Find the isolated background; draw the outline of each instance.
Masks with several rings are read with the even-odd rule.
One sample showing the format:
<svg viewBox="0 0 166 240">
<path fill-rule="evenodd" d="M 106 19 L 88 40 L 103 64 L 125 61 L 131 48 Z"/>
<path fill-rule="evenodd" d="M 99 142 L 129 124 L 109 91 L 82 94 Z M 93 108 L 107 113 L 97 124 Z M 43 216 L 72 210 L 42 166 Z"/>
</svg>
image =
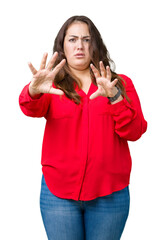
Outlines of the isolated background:
<svg viewBox="0 0 166 240">
<path fill-rule="evenodd" d="M 165 154 L 165 136 L 166 132 L 165 125 L 166 118 L 165 95 L 166 84 L 165 83 L 166 27 L 165 1 L 142 0 L 136 1 L 131 0 L 85 1 L 67 1 L 37 0 L 32 1 L 6 0 L 0 6 L 1 37 L 0 52 L 0 112 L 1 116 L 0 131 L 0 220 L 0 239 L 6 240 L 10 239 L 25 240 L 34 239 L 47 240 L 40 214 L 39 202 L 41 175 L 41 167 L 40 163 L 41 149 L 45 120 L 29 118 L 23 115 L 19 108 L 18 98 L 22 89 L 31 79 L 31 73 L 26 62 L 31 61 L 37 69 L 44 52 L 48 52 L 51 58 L 54 39 L 61 25 L 72 15 L 86 15 L 96 24 L 111 55 L 116 64 L 116 73 L 123 73 L 132 79 L 140 98 L 144 115 L 148 122 L 148 131 L 141 139 L 136 142 L 129 143 L 133 160 L 130 189 L 131 195 L 131 203 L 130 214 L 121 240 L 129 240 L 166 239 L 165 227 L 166 203 L 165 185 L 166 181 Z"/>
</svg>

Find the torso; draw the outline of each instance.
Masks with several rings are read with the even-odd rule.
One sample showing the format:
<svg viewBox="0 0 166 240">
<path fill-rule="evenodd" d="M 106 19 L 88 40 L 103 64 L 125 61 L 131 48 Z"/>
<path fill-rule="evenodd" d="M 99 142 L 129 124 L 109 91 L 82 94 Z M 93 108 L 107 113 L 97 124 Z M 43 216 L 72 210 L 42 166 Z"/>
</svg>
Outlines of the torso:
<svg viewBox="0 0 166 240">
<path fill-rule="evenodd" d="M 84 81 L 82 83 L 82 89 L 81 87 L 82 91 L 84 91 L 85 95 L 86 93 L 87 95 L 90 88 L 92 81 L 92 80 L 88 78 L 87 81 L 85 78 Z"/>
</svg>

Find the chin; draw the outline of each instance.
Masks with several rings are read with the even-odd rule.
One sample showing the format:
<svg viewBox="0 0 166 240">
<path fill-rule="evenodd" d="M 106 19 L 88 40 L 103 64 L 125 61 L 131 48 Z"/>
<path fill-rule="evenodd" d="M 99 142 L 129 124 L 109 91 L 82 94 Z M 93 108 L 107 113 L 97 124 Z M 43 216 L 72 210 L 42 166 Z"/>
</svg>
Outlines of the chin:
<svg viewBox="0 0 166 240">
<path fill-rule="evenodd" d="M 88 69 L 89 68 L 89 64 L 88 66 L 79 66 L 81 65 L 75 67 L 76 71 L 77 70 L 83 71 Z"/>
<path fill-rule="evenodd" d="M 71 67 L 77 70 L 83 70 L 81 71 L 88 69 L 90 65 L 90 63 L 80 63 L 82 62 L 71 65 Z"/>
</svg>

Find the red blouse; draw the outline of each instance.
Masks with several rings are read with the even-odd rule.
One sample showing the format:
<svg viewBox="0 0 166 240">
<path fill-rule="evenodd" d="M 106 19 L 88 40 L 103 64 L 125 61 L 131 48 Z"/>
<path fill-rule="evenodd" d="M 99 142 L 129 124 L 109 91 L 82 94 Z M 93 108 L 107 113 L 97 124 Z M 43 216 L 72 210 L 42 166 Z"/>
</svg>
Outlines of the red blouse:
<svg viewBox="0 0 166 240">
<path fill-rule="evenodd" d="M 98 97 L 92 100 L 89 99 L 90 95 L 96 91 L 97 87 L 92 83 L 87 95 L 81 90 L 76 90 L 82 99 L 79 105 L 68 99 L 65 95 L 61 96 L 49 94 L 43 94 L 39 99 L 32 99 L 29 94 L 28 89 L 29 85 L 25 86 L 20 95 L 19 100 L 21 109 L 25 115 L 32 117 L 46 117 L 46 122 L 45 131 L 43 140 L 41 164 L 46 183 L 51 192 L 58 197 L 62 198 L 86 201 L 110 194 L 115 191 L 125 188 L 129 183 L 131 167 L 131 158 L 127 141 L 135 141 L 140 138 L 147 128 L 147 123 L 143 116 L 138 96 L 131 80 L 126 75 L 120 75 L 126 82 L 126 89 L 128 96 L 132 101 L 129 104 L 125 98 L 121 101 L 115 104 L 111 105 L 109 101 L 106 97 Z"/>
</svg>

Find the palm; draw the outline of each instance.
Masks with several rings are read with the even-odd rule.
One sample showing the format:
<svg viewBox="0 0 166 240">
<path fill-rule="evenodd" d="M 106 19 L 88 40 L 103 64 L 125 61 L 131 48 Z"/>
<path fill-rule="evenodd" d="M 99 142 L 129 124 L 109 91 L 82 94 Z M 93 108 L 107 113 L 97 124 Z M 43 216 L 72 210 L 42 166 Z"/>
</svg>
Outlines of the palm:
<svg viewBox="0 0 166 240">
<path fill-rule="evenodd" d="M 51 88 L 52 88 L 52 86 L 54 79 L 54 75 L 47 70 L 41 70 L 37 72 L 33 77 L 31 84 L 32 87 L 41 93 L 49 93 Z"/>
<path fill-rule="evenodd" d="M 61 95 L 63 94 L 63 91 L 56 89 L 52 87 L 54 79 L 59 70 L 64 66 L 65 62 L 65 60 L 62 60 L 52 71 L 53 66 L 58 55 L 56 52 L 52 57 L 47 66 L 46 68 L 47 53 L 46 55 L 45 53 L 41 62 L 40 69 L 37 71 L 30 62 L 29 65 L 29 66 L 33 74 L 33 78 L 30 84 L 30 90 L 37 94 L 42 93 L 51 93 Z"/>
<path fill-rule="evenodd" d="M 98 80 L 100 79 L 96 79 L 96 81 L 98 88 L 97 92 L 99 96 L 107 96 L 107 94 L 104 87 L 103 87 L 101 83 L 102 83 L 102 79 L 101 78 L 101 82 L 100 84 Z"/>
<path fill-rule="evenodd" d="M 106 67 L 106 70 L 102 62 L 100 62 L 100 73 L 91 63 L 91 68 L 95 76 L 97 85 L 98 87 L 97 91 L 93 93 L 90 97 L 90 99 L 93 99 L 99 96 L 101 96 L 106 97 L 115 95 L 117 90 L 115 87 L 118 81 L 118 79 L 115 79 L 115 80 L 111 82 L 111 79 L 112 75 L 109 66 Z"/>
</svg>

